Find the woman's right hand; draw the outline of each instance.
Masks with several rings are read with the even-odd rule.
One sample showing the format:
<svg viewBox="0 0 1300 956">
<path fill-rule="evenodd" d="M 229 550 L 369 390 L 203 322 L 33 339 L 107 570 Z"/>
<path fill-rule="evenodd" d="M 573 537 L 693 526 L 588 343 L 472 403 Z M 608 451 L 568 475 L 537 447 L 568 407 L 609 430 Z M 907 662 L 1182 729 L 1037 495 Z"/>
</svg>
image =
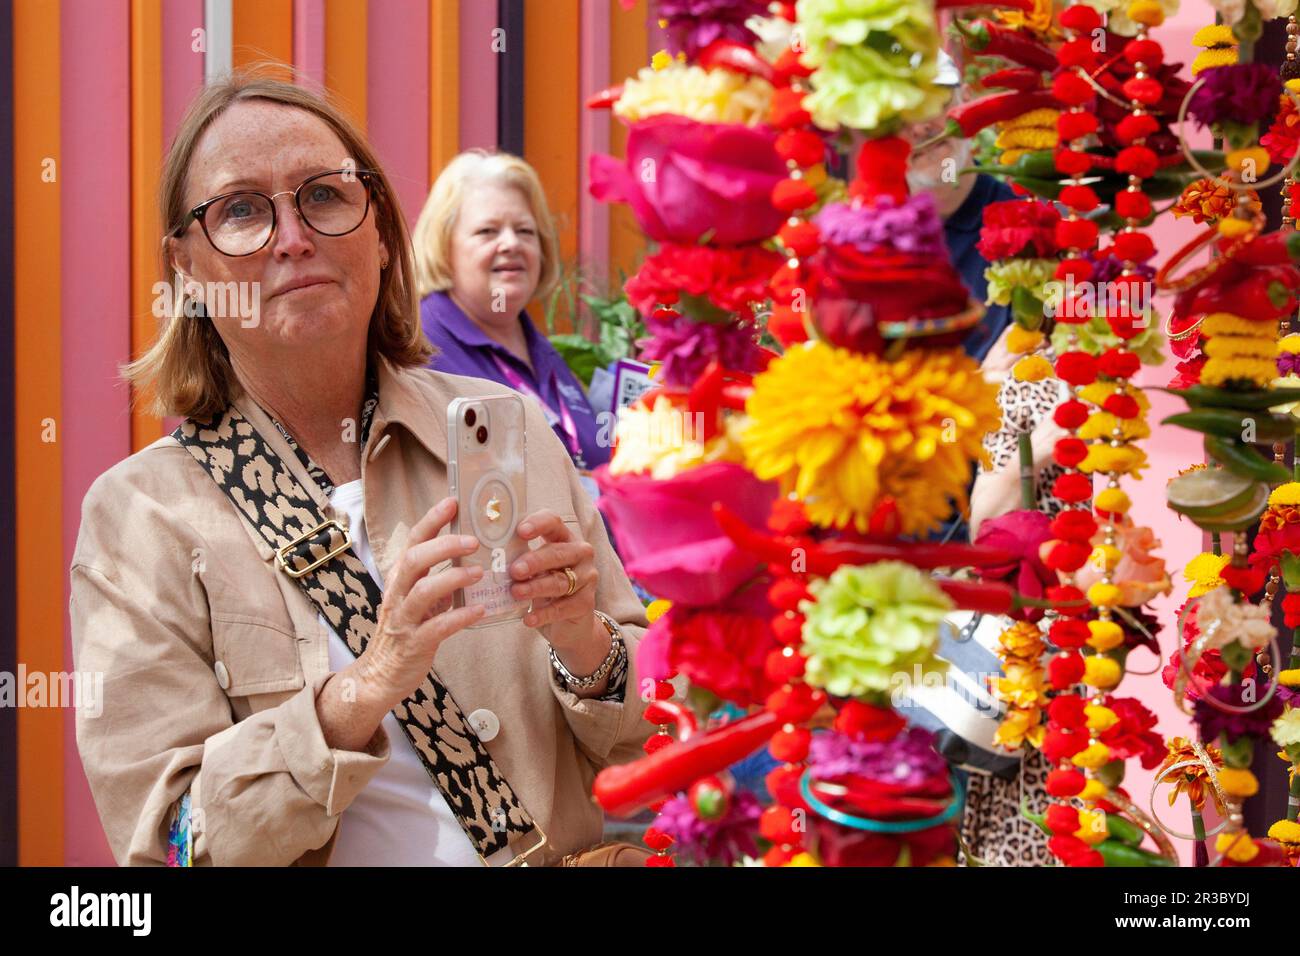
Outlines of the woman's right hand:
<svg viewBox="0 0 1300 956">
<path fill-rule="evenodd" d="M 483 574 L 481 567 L 448 566 L 436 572 L 432 570 L 439 563 L 471 554 L 480 546 L 474 536 L 439 534 L 456 513 L 457 501 L 447 497 L 433 506 L 411 529 L 405 549 L 392 568 L 374 633 L 360 657 L 326 683 L 318 697 L 317 708 L 323 731 L 330 746 L 348 750 L 361 750 L 372 739 L 384 715 L 413 693 L 427 677 L 440 644 L 480 618 L 485 611 L 482 605 L 452 608 L 453 592 L 477 581 Z"/>
</svg>

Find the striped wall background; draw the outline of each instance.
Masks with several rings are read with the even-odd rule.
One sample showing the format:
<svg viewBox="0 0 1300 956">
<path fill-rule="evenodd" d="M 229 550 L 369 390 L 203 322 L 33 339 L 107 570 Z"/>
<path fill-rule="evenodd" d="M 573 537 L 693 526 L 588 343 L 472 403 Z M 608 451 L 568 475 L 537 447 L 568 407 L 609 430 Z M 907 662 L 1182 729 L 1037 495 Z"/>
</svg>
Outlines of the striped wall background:
<svg viewBox="0 0 1300 956">
<path fill-rule="evenodd" d="M 166 423 L 133 409 L 116 367 L 143 351 L 156 333 L 150 288 L 158 280 L 155 194 L 162 153 L 189 99 L 207 77 L 267 57 L 295 65 L 301 80 L 335 92 L 373 140 L 412 223 L 439 168 L 461 148 L 501 146 L 520 153 L 538 168 L 562 229 L 562 255 L 603 293 L 609 277 L 632 268 L 641 248 L 635 224 L 623 209 L 609 210 L 586 196 L 586 154 L 622 148 L 622 130 L 607 115 L 581 109 L 585 96 L 634 72 L 662 42 L 642 0 L 628 13 L 617 0 L 0 0 L 0 173 L 12 187 L 0 191 L 0 402 L 0 672 L 72 670 L 67 618 L 67 575 L 84 493 L 98 473 L 161 436 Z M 0 707 L 0 865 L 112 864 L 75 748 L 71 710 Z"/>
</svg>

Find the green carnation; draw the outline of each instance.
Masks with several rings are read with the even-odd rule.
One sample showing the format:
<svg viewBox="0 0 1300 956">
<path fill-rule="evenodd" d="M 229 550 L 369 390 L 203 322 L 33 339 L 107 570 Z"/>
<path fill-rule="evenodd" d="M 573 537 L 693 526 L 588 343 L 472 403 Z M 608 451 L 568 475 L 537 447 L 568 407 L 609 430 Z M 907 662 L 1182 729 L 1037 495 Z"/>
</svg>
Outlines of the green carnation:
<svg viewBox="0 0 1300 956">
<path fill-rule="evenodd" d="M 940 635 L 940 622 L 954 606 L 945 593 L 925 574 L 910 565 L 892 560 L 860 566 L 842 566 L 826 579 L 809 585 L 815 601 L 802 601 L 799 608 L 805 615 L 801 653 L 807 658 L 805 680 L 837 696 L 854 697 L 887 693 L 902 673 L 910 682 L 918 665 L 922 673 L 942 673 L 947 666 L 933 657 Z"/>
<path fill-rule="evenodd" d="M 1039 300 L 1045 299 L 1045 284 L 1053 279 L 1058 262 L 1053 259 L 1012 259 L 998 260 L 987 267 L 984 274 L 988 284 L 986 304 L 1010 306 L 1013 289 L 1022 287 Z"/>
<path fill-rule="evenodd" d="M 827 129 L 842 127 L 870 130 L 929 119 L 941 112 L 951 92 L 935 85 L 939 39 L 932 0 L 801 0 L 798 16 L 805 46 L 804 61 L 816 68 L 810 79 L 814 90 L 804 100 L 817 125 Z"/>
</svg>

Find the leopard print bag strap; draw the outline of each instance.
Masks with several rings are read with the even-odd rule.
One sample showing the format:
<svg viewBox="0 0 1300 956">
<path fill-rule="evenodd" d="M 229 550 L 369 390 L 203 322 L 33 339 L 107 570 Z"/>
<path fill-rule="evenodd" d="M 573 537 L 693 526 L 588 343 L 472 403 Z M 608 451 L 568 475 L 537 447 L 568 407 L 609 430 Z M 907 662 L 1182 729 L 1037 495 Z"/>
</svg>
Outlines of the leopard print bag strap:
<svg viewBox="0 0 1300 956">
<path fill-rule="evenodd" d="M 233 404 L 212 420 L 203 424 L 187 418 L 172 435 L 202 465 L 239 512 L 276 552 L 276 566 L 295 580 L 354 654 L 361 655 L 375 629 L 382 592 L 352 548 L 345 527 L 324 515 L 318 502 L 308 493 L 248 419 Z M 483 860 L 521 836 L 535 829 L 541 840 L 511 862 L 518 862 L 543 846 L 547 839 L 508 783 L 436 672 L 431 669 L 422 685 L 392 711 L 431 778 Z"/>
</svg>

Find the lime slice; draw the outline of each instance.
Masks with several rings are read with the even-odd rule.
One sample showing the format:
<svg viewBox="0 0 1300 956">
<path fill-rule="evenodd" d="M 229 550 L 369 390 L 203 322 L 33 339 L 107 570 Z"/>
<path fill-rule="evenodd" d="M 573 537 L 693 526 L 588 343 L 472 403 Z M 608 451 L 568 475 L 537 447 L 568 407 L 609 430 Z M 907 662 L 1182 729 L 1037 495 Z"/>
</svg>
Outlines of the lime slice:
<svg viewBox="0 0 1300 956">
<path fill-rule="evenodd" d="M 1255 486 L 1252 496 L 1245 503 L 1235 510 L 1196 520 L 1197 525 L 1206 531 L 1213 532 L 1242 531 L 1252 527 L 1258 520 L 1267 506 L 1270 493 L 1270 488 L 1267 483 L 1261 482 Z"/>
<path fill-rule="evenodd" d="M 1171 509 L 1194 519 L 1215 516 L 1236 511 L 1251 501 L 1256 490 L 1256 481 L 1221 468 L 1208 468 L 1191 472 L 1173 479 L 1167 486 L 1167 501 Z"/>
</svg>

